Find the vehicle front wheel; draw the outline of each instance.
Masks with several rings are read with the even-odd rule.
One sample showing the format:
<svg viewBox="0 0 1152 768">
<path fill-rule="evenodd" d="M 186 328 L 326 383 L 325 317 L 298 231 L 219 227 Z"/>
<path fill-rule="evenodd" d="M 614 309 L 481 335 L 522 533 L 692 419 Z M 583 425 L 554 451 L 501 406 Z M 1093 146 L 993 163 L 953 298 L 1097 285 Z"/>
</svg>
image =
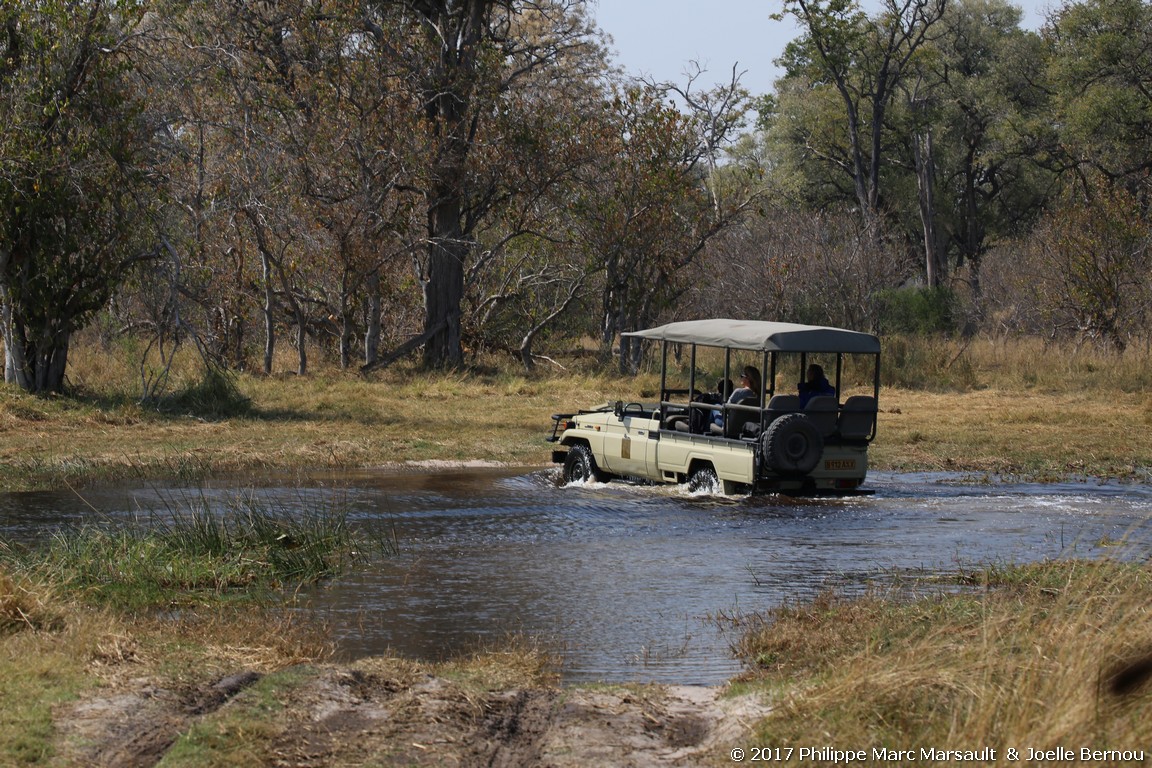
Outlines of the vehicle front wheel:
<svg viewBox="0 0 1152 768">
<path fill-rule="evenodd" d="M 719 486 L 718 478 L 713 466 L 700 466 L 693 469 L 690 474 L 687 483 L 687 488 L 690 493 L 715 492 Z"/>
<path fill-rule="evenodd" d="M 564 462 L 563 469 L 565 483 L 579 482 L 583 483 L 591 480 L 604 481 L 607 477 L 598 470 L 590 449 L 586 445 L 579 444 L 571 446 Z"/>
</svg>

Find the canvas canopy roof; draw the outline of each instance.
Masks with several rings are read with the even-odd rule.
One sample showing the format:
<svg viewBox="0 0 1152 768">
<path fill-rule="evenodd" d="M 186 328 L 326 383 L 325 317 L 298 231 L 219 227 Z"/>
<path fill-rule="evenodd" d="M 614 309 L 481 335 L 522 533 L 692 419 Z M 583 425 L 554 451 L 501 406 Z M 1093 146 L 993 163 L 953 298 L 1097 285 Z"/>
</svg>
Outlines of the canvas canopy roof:
<svg viewBox="0 0 1152 768">
<path fill-rule="evenodd" d="M 878 337 L 870 334 L 842 329 L 777 322 L 725 319 L 706 319 L 702 320 L 676 322 L 643 331 L 625 333 L 621 335 L 648 339 L 745 350 L 787 352 L 835 352 L 877 354 L 881 351 Z"/>
</svg>

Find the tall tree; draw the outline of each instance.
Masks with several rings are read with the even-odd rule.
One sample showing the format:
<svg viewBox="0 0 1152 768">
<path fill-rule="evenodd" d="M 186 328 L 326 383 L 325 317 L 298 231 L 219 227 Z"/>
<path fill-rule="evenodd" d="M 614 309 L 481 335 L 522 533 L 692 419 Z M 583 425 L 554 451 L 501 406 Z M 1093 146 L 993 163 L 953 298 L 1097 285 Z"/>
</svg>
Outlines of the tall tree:
<svg viewBox="0 0 1152 768">
<path fill-rule="evenodd" d="M 535 366 L 537 339 L 578 337 L 585 329 L 571 318 L 571 308 L 581 306 L 598 272 L 582 255 L 583 245 L 574 233 L 572 203 L 582 180 L 606 162 L 601 139 L 608 125 L 598 76 L 608 68 L 602 49 L 590 45 L 559 56 L 554 66 L 539 69 L 503 95 L 489 128 L 499 141 L 484 142 L 482 164 L 493 176 L 488 186 L 504 200 L 495 206 L 490 223 L 478 230 L 478 253 L 468 269 L 466 281 L 465 326 L 472 345 L 512 352 L 529 370 Z"/>
<path fill-rule="evenodd" d="M 784 54 L 789 76 L 814 84 L 828 83 L 839 95 L 847 134 L 842 157 L 836 158 L 851 179 L 851 187 L 867 236 L 871 237 L 873 249 L 881 244 L 887 202 L 882 194 L 882 179 L 885 175 L 888 114 L 921 48 L 930 40 L 930 33 L 945 11 L 947 0 L 885 0 L 879 13 L 871 17 L 863 12 L 855 0 L 786 0 L 785 8 L 802 26 L 805 35 L 789 44 Z M 928 220 L 925 242 L 925 272 L 930 281 L 939 281 L 937 239 Z M 931 205 L 932 181 L 928 162 L 919 162 L 921 173 L 919 195 L 923 205 Z M 919 154 L 930 148 L 930 138 L 922 135 L 915 145 Z"/>
<path fill-rule="evenodd" d="M 1054 118 L 1070 160 L 1081 175 L 1094 172 L 1130 185 L 1146 185 L 1152 165 L 1152 5 L 1143 0 L 1089 0 L 1064 6 L 1048 29 L 1052 51 L 1051 77 L 1057 93 Z"/>
<path fill-rule="evenodd" d="M 5 3 L 0 14 L 0 119 L 5 127 L 0 136 L 0 303 L 5 351 L 5 380 L 37 393 L 62 391 L 71 337 L 102 308 L 134 264 L 155 254 L 155 243 L 142 234 L 152 220 L 151 206 L 157 192 L 150 177 L 153 128 L 145 118 L 132 62 L 133 45 L 141 32 L 144 7 L 136 2 L 79 2 Z"/>
<path fill-rule="evenodd" d="M 853 191 L 867 230 L 879 235 L 884 204 L 881 187 L 887 114 L 915 56 L 929 38 L 930 31 L 943 15 L 947 0 L 884 0 L 882 11 L 873 18 L 865 14 L 854 0 L 786 0 L 785 7 L 802 25 L 804 36 L 788 45 L 785 55 L 789 77 L 801 77 L 811 83 L 828 83 L 839 94 L 847 131 L 847 170 L 851 178 Z"/>
<path fill-rule="evenodd" d="M 719 156 L 735 139 L 749 105 L 747 92 L 739 85 L 739 75 L 734 71 L 729 82 L 704 91 L 693 87 L 700 74 L 693 75 L 684 87 L 650 83 L 632 84 L 619 90 L 610 102 L 612 123 L 603 137 L 605 162 L 586 177 L 574 200 L 574 224 L 590 258 L 602 274 L 600 334 L 605 355 L 620 337 L 619 364 L 621 371 L 635 371 L 644 348 L 619 333 L 650 326 L 690 285 L 685 279 L 686 271 L 716 235 L 734 223 L 757 199 L 761 191 L 758 169 L 719 168 Z M 742 169 L 750 172 L 750 176 L 736 178 Z M 675 92 L 683 107 L 668 97 Z"/>
<path fill-rule="evenodd" d="M 979 274 L 981 258 L 998 240 L 1015 235 L 1034 220 L 1049 192 L 1050 177 L 1032 162 L 1034 141 L 1033 122 L 1045 111 L 1048 97 L 1042 78 L 1045 61 L 1039 35 L 1019 29 L 1020 11 L 1003 0 L 957 0 L 950 5 L 925 53 L 911 63 L 916 76 L 905 83 L 908 110 L 902 124 L 917 182 L 920 221 L 925 234 L 929 285 L 941 285 L 952 267 L 967 265 L 972 294 L 979 304 L 980 291 Z"/>
<path fill-rule="evenodd" d="M 427 245 L 419 276 L 425 298 L 424 361 L 429 368 L 456 367 L 463 363 L 462 310 L 468 266 L 475 253 L 476 229 L 505 197 L 492 185 L 497 176 L 485 171 L 478 147 L 499 137 L 487 135 L 494 114 L 510 104 L 501 97 L 528 75 L 552 64 L 564 51 L 589 45 L 589 26 L 579 11 L 583 0 L 380 0 L 376 7 L 383 13 L 401 9 L 401 20 L 415 27 L 407 48 L 410 82 L 419 94 L 424 146 L 420 156 L 426 159 L 416 182 L 426 211 Z M 394 45 L 370 17 L 365 25 L 383 47 Z"/>
</svg>

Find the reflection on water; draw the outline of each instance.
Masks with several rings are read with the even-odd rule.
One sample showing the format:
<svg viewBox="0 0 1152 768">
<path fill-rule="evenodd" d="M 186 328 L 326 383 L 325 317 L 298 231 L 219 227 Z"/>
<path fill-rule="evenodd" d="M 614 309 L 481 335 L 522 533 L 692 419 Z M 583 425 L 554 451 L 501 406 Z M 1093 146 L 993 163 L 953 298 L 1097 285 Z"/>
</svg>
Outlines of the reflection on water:
<svg viewBox="0 0 1152 768">
<path fill-rule="evenodd" d="M 1152 539 L 1152 488 L 1119 484 L 979 485 L 956 476 L 872 474 L 873 496 L 799 501 L 770 497 L 736 499 L 686 495 L 682 490 L 612 484 L 562 488 L 552 471 L 465 469 L 445 471 L 356 473 L 237 485 L 235 481 L 190 489 L 118 488 L 72 493 L 0 494 L 0 533 L 9 538 L 33 539 L 60 525 L 86 520 L 164 515 L 192 504 L 225 504 L 241 493 L 258 496 L 276 508 L 303 509 L 326 503 L 348 509 L 351 521 L 399 543 L 399 554 L 302 596 L 304 604 L 331 622 L 347 658 L 388 652 L 434 660 L 520 634 L 562 655 L 567 680 L 717 683 L 740 671 L 725 634 L 705 618 L 711 615 L 762 610 L 786 601 L 807 598 L 830 585 L 851 591 L 904 570 L 935 572 L 988 563 L 1074 556 L 1145 556 Z"/>
</svg>

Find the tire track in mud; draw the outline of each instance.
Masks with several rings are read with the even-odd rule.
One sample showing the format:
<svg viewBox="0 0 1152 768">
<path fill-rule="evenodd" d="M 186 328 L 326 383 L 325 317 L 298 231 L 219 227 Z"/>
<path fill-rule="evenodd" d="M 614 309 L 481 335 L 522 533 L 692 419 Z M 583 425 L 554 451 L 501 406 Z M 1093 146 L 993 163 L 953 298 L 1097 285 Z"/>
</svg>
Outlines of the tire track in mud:
<svg viewBox="0 0 1152 768">
<path fill-rule="evenodd" d="M 582 688 L 523 687 L 490 690 L 475 685 L 421 673 L 376 670 L 359 664 L 350 666 L 310 666 L 296 669 L 292 683 L 274 689 L 252 690 L 263 676 L 250 670 L 174 690 L 145 679 L 124 680 L 85 699 L 57 709 L 58 749 L 62 764 L 134 768 L 154 767 L 180 738 L 198 725 L 212 726 L 226 744 L 236 723 L 249 723 L 248 733 L 263 733 L 263 746 L 237 744 L 233 746 L 262 750 L 261 765 L 306 768 L 329 766 L 386 765 L 574 768 L 589 765 L 665 766 L 695 765 L 734 746 L 746 746 L 750 728 L 770 709 L 751 696 L 722 698 L 723 689 L 685 686 L 613 686 Z"/>
</svg>

